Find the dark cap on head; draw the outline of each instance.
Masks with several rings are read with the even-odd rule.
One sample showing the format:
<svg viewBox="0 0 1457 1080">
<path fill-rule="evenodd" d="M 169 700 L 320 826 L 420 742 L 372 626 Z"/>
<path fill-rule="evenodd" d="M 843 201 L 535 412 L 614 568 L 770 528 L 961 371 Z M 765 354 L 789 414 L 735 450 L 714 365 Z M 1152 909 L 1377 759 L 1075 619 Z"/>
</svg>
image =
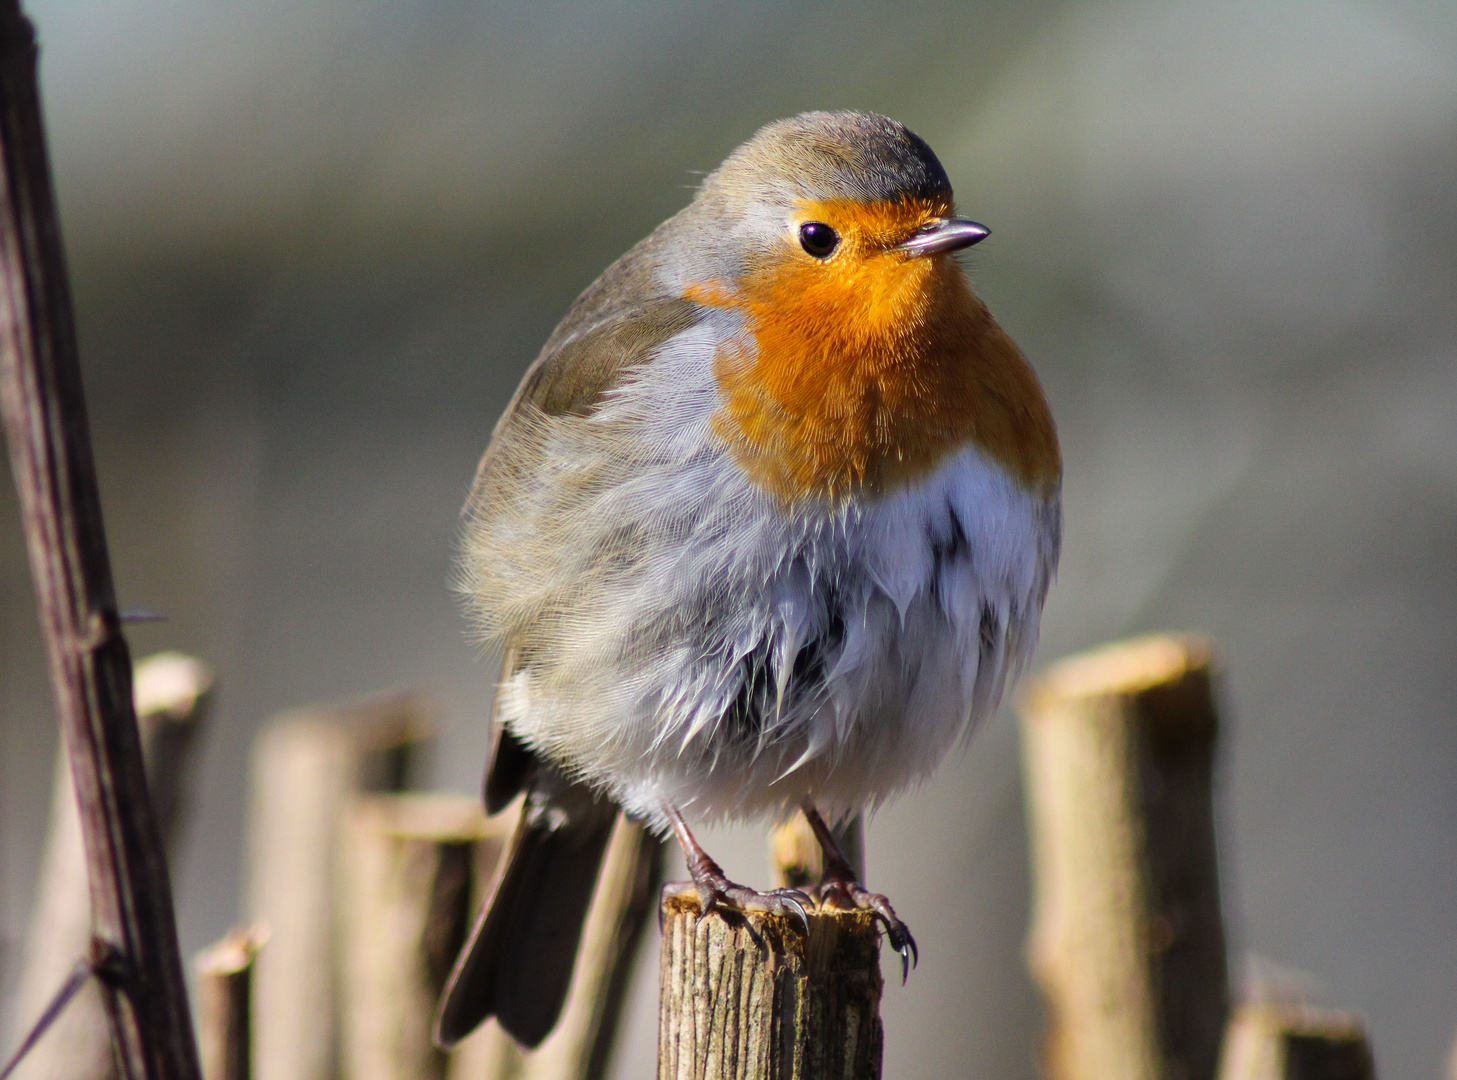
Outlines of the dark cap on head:
<svg viewBox="0 0 1457 1080">
<path fill-rule="evenodd" d="M 952 194 L 947 173 L 927 143 L 899 122 L 874 113 L 849 111 L 803 113 L 765 126 L 730 155 L 719 169 L 705 178 L 704 189 L 745 196 L 787 194 L 802 198 L 849 198 L 866 202 L 898 199 L 903 197 L 930 198 Z"/>
</svg>

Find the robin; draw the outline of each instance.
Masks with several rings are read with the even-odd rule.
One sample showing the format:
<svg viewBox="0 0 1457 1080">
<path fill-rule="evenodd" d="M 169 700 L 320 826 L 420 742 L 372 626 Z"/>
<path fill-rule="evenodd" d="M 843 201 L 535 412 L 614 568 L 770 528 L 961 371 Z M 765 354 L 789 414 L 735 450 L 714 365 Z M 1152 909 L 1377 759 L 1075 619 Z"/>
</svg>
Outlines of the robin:
<svg viewBox="0 0 1457 1080">
<path fill-rule="evenodd" d="M 485 641 L 505 654 L 484 796 L 493 814 L 524 792 L 519 823 L 492 893 L 453 971 L 437 1017 L 436 1039 L 449 1046 L 490 1015 L 527 1047 L 544 1040 L 559 1015 L 596 874 L 618 809 L 679 840 L 702 908 L 802 915 L 811 902 L 871 909 L 907 967 L 915 941 L 888 901 L 856 881 L 827 824 L 876 805 L 928 775 L 962 734 L 992 712 L 1031 652 L 1060 544 L 1060 452 L 1052 418 L 1033 369 L 974 293 L 953 254 L 987 237 L 986 227 L 955 215 L 950 181 L 929 145 L 901 124 L 867 112 L 811 112 L 765 126 L 702 181 L 691 203 L 606 270 L 579 298 L 543 348 L 495 429 L 467 503 L 462 588 Z M 803 809 L 825 850 L 826 880 L 809 892 L 756 890 L 730 881 L 694 838 L 685 819 L 781 818 Z"/>
</svg>

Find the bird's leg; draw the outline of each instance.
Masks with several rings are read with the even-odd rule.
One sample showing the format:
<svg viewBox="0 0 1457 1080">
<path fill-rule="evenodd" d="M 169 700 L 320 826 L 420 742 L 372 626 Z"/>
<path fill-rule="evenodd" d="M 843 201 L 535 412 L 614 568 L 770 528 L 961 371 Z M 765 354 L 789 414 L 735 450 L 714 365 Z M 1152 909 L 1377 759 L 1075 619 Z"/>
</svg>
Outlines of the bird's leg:
<svg viewBox="0 0 1457 1080">
<path fill-rule="evenodd" d="M 692 878 L 691 888 L 697 894 L 701 913 L 706 915 L 717 907 L 738 913 L 757 912 L 793 915 L 807 934 L 809 929 L 806 906 L 814 903 L 808 895 L 793 889 L 778 889 L 762 892 L 732 882 L 693 836 L 680 812 L 675 807 L 663 806 L 674 834 L 682 849 Z M 687 892 L 691 883 L 670 883 L 663 887 L 663 897 Z"/>
<path fill-rule="evenodd" d="M 802 809 L 823 853 L 824 871 L 821 880 L 811 891 L 820 906 L 869 910 L 884 924 L 890 945 L 900 953 L 904 984 L 911 966 L 918 962 L 918 951 L 915 941 L 906 925 L 899 918 L 885 896 L 869 892 L 856 878 L 855 872 L 823 818 L 811 803 L 805 802 Z"/>
</svg>

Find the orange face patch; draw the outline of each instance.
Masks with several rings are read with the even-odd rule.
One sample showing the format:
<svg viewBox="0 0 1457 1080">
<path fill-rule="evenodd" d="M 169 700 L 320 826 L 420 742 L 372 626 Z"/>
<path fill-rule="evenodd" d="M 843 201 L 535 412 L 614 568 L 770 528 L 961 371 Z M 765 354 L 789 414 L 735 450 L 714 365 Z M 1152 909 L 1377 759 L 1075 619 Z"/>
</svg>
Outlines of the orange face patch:
<svg viewBox="0 0 1457 1080">
<path fill-rule="evenodd" d="M 684 294 L 694 302 L 744 311 L 756 349 L 724 348 L 716 359 L 715 374 L 723 400 L 713 427 L 757 485 L 788 501 L 812 496 L 834 502 L 856 492 L 877 496 L 922 476 L 962 445 L 973 441 L 1029 488 L 1048 490 L 1059 481 L 1061 466 L 1055 431 L 1043 394 L 1028 363 L 972 292 L 955 260 L 947 256 L 912 257 L 892 249 L 921 226 L 952 211 L 948 201 L 922 199 L 868 204 L 841 200 L 804 204 L 787 229 L 784 250 L 737 281 L 733 289 L 697 285 Z M 829 258 L 819 260 L 803 252 L 794 239 L 799 223 L 823 221 L 837 230 L 842 241 Z"/>
</svg>

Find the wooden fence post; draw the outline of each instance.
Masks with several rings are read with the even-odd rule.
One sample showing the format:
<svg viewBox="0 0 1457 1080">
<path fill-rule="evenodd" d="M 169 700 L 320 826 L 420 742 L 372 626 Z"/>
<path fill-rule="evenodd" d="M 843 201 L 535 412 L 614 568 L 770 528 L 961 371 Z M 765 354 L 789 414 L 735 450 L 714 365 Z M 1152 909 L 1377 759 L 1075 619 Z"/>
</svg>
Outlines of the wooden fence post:
<svg viewBox="0 0 1457 1080">
<path fill-rule="evenodd" d="M 411 752 L 424 740 L 429 726 L 419 698 L 403 693 L 287 713 L 270 722 L 255 742 L 248 828 L 247 915 L 269 925 L 270 945 L 259 957 L 255 978 L 254 1071 L 259 1080 L 334 1080 L 337 1064 L 337 1013 L 335 896 L 340 829 L 343 813 L 359 790 L 390 791 L 404 787 Z"/>
<path fill-rule="evenodd" d="M 702 918 L 695 897 L 675 896 L 664 900 L 660 998 L 658 1080 L 818 1080 L 823 1077 L 875 1080 L 880 1077 L 883 1042 L 879 1006 L 883 984 L 879 968 L 880 930 L 871 916 L 863 912 L 810 911 L 808 937 L 794 920 L 777 915 L 727 918 L 717 912 Z"/>
<path fill-rule="evenodd" d="M 198 955 L 196 962 L 199 1020 L 198 1031 L 203 1080 L 251 1080 L 252 1006 L 252 976 L 255 959 L 267 936 L 266 927 L 258 924 L 252 927 L 236 929 Z"/>
<path fill-rule="evenodd" d="M 1238 1008 L 1230 1021 L 1218 1080 L 1375 1080 L 1374 1062 L 1362 1022 L 1353 1015 L 1301 1006 L 1253 1004 Z"/>
<path fill-rule="evenodd" d="M 770 858 L 771 876 L 775 887 L 803 888 L 820 880 L 824 870 L 822 851 L 811 827 L 802 813 L 796 813 L 790 819 L 774 829 L 770 837 Z M 863 815 L 856 814 L 834 830 L 835 837 L 857 877 L 863 881 L 865 869 Z"/>
<path fill-rule="evenodd" d="M 431 1044 L 431 1022 L 447 973 L 470 925 L 474 881 L 494 868 L 505 840 L 501 827 L 486 818 L 479 800 L 462 796 L 402 794 L 357 796 L 346 812 L 337 893 L 340 966 L 341 1075 L 348 1080 L 439 1080 L 446 1074 L 447 1056 Z"/>
<path fill-rule="evenodd" d="M 448 1080 L 602 1080 L 607 1074 L 639 944 L 654 910 L 660 882 L 663 842 L 641 826 L 619 815 L 604 857 L 561 1018 L 546 1040 L 534 1051 L 524 1051 L 491 1020 L 462 1042 L 452 1051 Z M 514 821 L 514 811 L 506 810 L 502 819 Z M 481 881 L 482 900 L 491 880 Z"/>
<path fill-rule="evenodd" d="M 1220 903 L 1212 803 L 1212 772 L 1217 724 L 1208 644 L 1195 638 L 1150 637 L 1100 648 L 1056 665 L 1033 682 L 1023 700 L 1024 757 L 1030 814 L 1035 899 L 1028 959 L 1048 1003 L 1046 1073 L 1053 1080 L 1214 1080 L 1228 1006 L 1228 982 Z"/>
</svg>

